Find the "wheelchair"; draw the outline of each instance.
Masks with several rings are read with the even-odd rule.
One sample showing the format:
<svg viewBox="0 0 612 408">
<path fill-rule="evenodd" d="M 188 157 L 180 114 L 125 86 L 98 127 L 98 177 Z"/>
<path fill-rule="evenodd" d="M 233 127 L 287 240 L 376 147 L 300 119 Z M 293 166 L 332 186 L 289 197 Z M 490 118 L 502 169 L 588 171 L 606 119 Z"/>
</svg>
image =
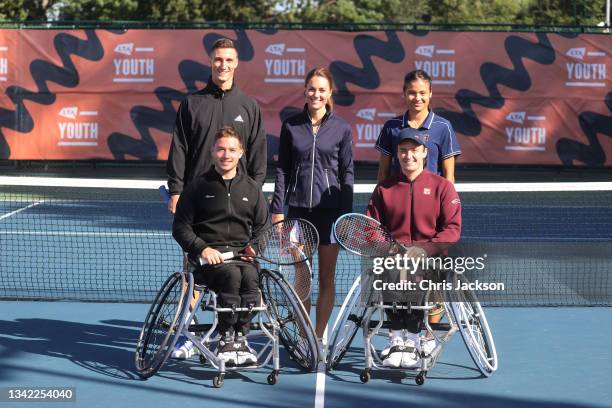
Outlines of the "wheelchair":
<svg viewBox="0 0 612 408">
<path fill-rule="evenodd" d="M 337 367 L 350 347 L 360 329 L 363 337 L 365 366 L 359 378 L 364 384 L 370 380 L 373 368 L 377 369 L 410 371 L 414 374 L 416 384 L 423 385 L 428 372 L 436 365 L 447 342 L 459 331 L 470 355 L 481 374 L 487 377 L 497 370 L 498 360 L 493 337 L 484 312 L 475 294 L 470 290 L 425 290 L 418 304 L 403 304 L 384 302 L 380 294 L 372 293 L 362 294 L 363 288 L 371 287 L 371 274 L 365 273 L 365 279 L 369 280 L 362 285 L 362 275 L 358 276 L 346 296 L 333 326 L 329 347 L 327 369 L 331 371 Z M 421 324 L 421 331 L 426 329 L 426 336 L 419 336 L 421 344 L 417 344 L 417 354 L 421 362 L 412 368 L 392 368 L 383 366 L 381 357 L 374 344 L 374 337 L 379 336 L 388 336 L 389 323 L 385 317 L 385 310 L 392 309 L 424 310 L 424 318 Z M 451 282 L 453 289 L 458 283 L 467 283 L 467 278 L 450 270 L 435 272 L 445 278 L 445 282 Z M 435 347 L 429 352 L 425 351 L 423 345 L 427 338 L 435 338 Z M 430 322 L 428 317 L 434 312 L 442 317 L 438 323 Z"/>
<path fill-rule="evenodd" d="M 273 369 L 267 377 L 267 381 L 271 386 L 277 383 L 280 371 L 279 340 L 284 344 L 291 358 L 305 369 L 315 368 L 318 360 L 318 349 L 312 324 L 302 305 L 293 289 L 284 279 L 280 272 L 259 268 L 261 301 L 259 305 L 248 307 L 219 307 L 217 300 L 217 294 L 206 286 L 194 284 L 193 267 L 187 267 L 184 271 L 171 274 L 163 284 L 149 310 L 143 325 L 136 348 L 135 359 L 136 370 L 141 377 L 146 379 L 158 372 L 169 358 L 180 336 L 190 339 L 199 352 L 201 364 L 209 363 L 217 372 L 213 379 L 213 387 L 222 388 L 227 371 L 260 369 L 271 364 Z M 249 340 L 263 337 L 263 344 L 257 353 L 258 364 L 245 367 L 227 367 L 224 360 L 219 358 L 213 350 L 220 338 L 217 328 L 219 313 L 238 313 L 241 312 L 257 312 L 248 335 Z M 225 262 L 244 263 L 246 261 L 230 260 Z M 205 321 L 211 321 L 210 323 L 198 323 Z"/>
</svg>

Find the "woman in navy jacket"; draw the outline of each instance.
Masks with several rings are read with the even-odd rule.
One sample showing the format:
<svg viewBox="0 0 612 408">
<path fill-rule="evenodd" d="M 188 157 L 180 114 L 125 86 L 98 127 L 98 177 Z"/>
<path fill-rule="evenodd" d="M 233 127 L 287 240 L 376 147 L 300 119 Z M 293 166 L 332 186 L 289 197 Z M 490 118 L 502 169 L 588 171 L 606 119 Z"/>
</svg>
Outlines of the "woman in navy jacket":
<svg viewBox="0 0 612 408">
<path fill-rule="evenodd" d="M 335 292 L 334 276 L 339 248 L 331 236 L 331 226 L 340 215 L 352 211 L 353 188 L 352 134 L 350 124 L 332 112 L 333 103 L 332 99 L 333 77 L 327 68 L 316 68 L 309 72 L 305 81 L 306 104 L 302 112 L 287 119 L 282 125 L 276 174 L 275 191 L 271 205 L 272 221 L 276 222 L 284 218 L 284 206 L 289 205 L 288 217 L 292 218 L 297 217 L 307 219 L 315 225 L 319 233 L 320 245 L 318 250 L 319 260 L 319 295 L 316 308 L 317 313 L 316 332 L 318 338 L 322 337 L 334 304 Z M 306 309 L 310 309 L 310 303 L 305 302 Z"/>
</svg>

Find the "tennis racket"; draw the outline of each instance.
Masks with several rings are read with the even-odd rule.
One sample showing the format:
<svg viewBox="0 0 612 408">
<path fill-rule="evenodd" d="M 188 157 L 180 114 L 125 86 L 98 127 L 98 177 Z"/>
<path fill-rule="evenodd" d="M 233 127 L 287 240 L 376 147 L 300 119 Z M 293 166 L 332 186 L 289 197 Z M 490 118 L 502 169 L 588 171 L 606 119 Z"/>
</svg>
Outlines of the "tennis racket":
<svg viewBox="0 0 612 408">
<path fill-rule="evenodd" d="M 360 256 L 371 257 L 384 257 L 403 252 L 407 249 L 395 240 L 385 227 L 376 220 L 363 214 L 355 213 L 349 213 L 343 215 L 337 219 L 333 226 L 333 233 L 336 240 L 344 249 Z"/>
<path fill-rule="evenodd" d="M 221 254 L 224 259 L 240 258 L 247 257 L 260 259 L 278 265 L 295 265 L 303 263 L 309 260 L 318 246 L 319 239 L 317 230 L 311 223 L 303 219 L 295 218 L 297 219 L 286 219 L 273 224 L 260 233 L 258 237 L 248 242 L 243 249 L 237 252 L 226 252 Z M 250 255 L 243 252 L 249 246 L 255 251 L 255 255 Z M 200 265 L 204 265 L 204 260 L 200 258 Z"/>
<path fill-rule="evenodd" d="M 310 261 L 306 261 L 298 264 L 292 265 L 279 266 L 278 270 L 285 280 L 294 290 L 301 302 L 309 301 L 312 289 L 312 271 Z"/>
<path fill-rule="evenodd" d="M 345 249 L 360 256 L 373 258 L 393 256 L 397 254 L 405 254 L 413 258 L 420 258 L 426 256 L 425 250 L 417 246 L 406 246 L 396 241 L 387 229 L 376 220 L 363 214 L 353 213 L 349 213 L 338 218 L 333 227 L 333 232 L 337 242 Z M 400 280 L 407 280 L 408 273 L 406 269 L 400 269 Z"/>
<path fill-rule="evenodd" d="M 285 219 L 273 224 L 260 233 L 258 237 L 248 242 L 243 249 L 237 252 L 222 252 L 222 259 L 227 260 L 246 257 L 257 258 L 278 265 L 296 265 L 311 259 L 314 252 L 318 247 L 319 238 L 316 228 L 305 219 Z M 158 190 L 167 203 L 170 195 L 165 185 L 161 185 Z M 207 264 L 206 260 L 198 256 L 198 260 L 190 259 L 192 263 L 203 265 Z M 247 255 L 242 252 L 249 247 L 254 249 L 256 255 Z M 305 272 L 300 272 L 300 280 L 304 280 Z M 309 266 L 305 270 L 310 270 Z"/>
</svg>

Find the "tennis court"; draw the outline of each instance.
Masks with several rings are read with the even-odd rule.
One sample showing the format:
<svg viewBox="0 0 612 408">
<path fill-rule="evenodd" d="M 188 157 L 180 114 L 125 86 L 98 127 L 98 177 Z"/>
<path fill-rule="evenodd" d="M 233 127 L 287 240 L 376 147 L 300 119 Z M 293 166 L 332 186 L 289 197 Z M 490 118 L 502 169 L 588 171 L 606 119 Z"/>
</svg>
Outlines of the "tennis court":
<svg viewBox="0 0 612 408">
<path fill-rule="evenodd" d="M 412 402 L 427 406 L 499 405 L 504 406 L 610 406 L 609 375 L 605 367 L 612 355 L 608 344 L 612 329 L 609 324 L 612 289 L 612 186 L 606 183 L 458 185 L 464 207 L 462 241 L 456 253 L 488 253 L 489 264 L 483 279 L 504 281 L 507 291 L 481 294 L 500 354 L 500 370 L 488 379 L 480 378 L 459 336 L 454 338 L 423 388 L 396 373 L 377 372 L 369 384 L 359 382 L 360 345 L 356 342 L 339 368 L 330 374 L 304 373 L 283 356 L 281 380 L 273 387 L 266 384 L 267 371 L 230 374 L 221 390 L 211 388 L 214 371 L 193 361 L 169 364 L 147 382 L 139 380 L 133 367 L 133 350 L 149 303 L 168 274 L 181 268 L 182 256 L 170 233 L 171 220 L 157 191 L 161 181 L 66 180 L 4 177 L 0 179 L 0 268 L 3 280 L 0 284 L 3 315 L 0 333 L 0 387 L 19 386 L 76 387 L 77 400 L 74 406 L 129 406 L 144 404 L 169 406 L 201 403 L 203 398 L 217 406 L 341 406 Z M 337 307 L 361 268 L 359 258 L 343 252 L 337 268 Z M 363 211 L 371 185 L 356 187 L 356 211 Z"/>
</svg>

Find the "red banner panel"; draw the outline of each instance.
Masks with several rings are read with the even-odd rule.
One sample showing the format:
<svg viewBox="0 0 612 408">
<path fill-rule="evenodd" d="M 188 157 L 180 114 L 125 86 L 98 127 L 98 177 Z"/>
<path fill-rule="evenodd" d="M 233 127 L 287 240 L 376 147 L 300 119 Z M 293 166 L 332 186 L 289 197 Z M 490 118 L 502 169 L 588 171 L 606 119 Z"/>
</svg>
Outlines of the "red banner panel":
<svg viewBox="0 0 612 408">
<path fill-rule="evenodd" d="M 166 160 L 177 107 L 185 95 L 204 87 L 211 72 L 208 51 L 216 39 L 223 35 L 238 41 L 240 60 L 235 80 L 245 92 L 258 100 L 263 112 L 268 135 L 269 159 L 275 158 L 282 119 L 304 106 L 304 76 L 312 67 L 328 66 L 335 78 L 335 111 L 352 124 L 355 159 L 373 161 L 379 157 L 373 146 L 385 121 L 405 111 L 401 88 L 404 75 L 415 68 L 427 71 L 433 78 L 432 108 L 452 122 L 462 148 L 460 163 L 542 165 L 612 165 L 612 85 L 608 71 L 612 49 L 612 36 L 591 34 L 452 32 L 368 32 L 217 30 L 131 30 L 125 31 L 87 30 L 0 30 L 0 159 L 27 160 Z"/>
</svg>

